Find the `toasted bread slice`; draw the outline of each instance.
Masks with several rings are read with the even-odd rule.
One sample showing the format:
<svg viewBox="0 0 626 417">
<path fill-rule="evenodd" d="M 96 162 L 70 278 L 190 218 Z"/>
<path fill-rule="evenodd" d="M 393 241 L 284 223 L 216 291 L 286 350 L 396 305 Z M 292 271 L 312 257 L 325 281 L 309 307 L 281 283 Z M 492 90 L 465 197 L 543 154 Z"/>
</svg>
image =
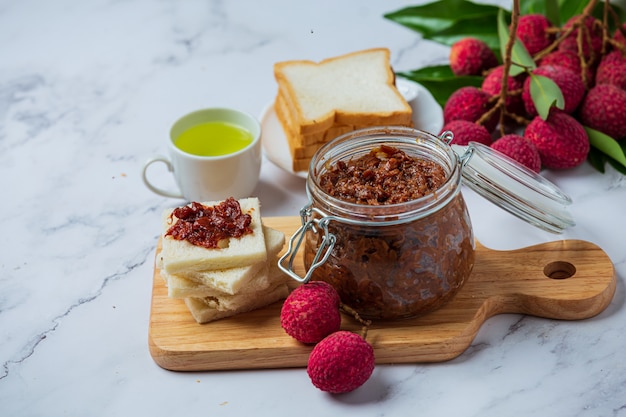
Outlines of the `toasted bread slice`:
<svg viewBox="0 0 626 417">
<path fill-rule="evenodd" d="M 279 62 L 274 65 L 274 74 L 279 87 L 279 93 L 285 98 L 285 104 L 289 109 L 295 132 L 299 134 L 307 134 L 325 131 L 336 124 L 360 126 L 385 125 L 410 125 L 412 118 L 412 109 L 394 85 L 395 77 L 390 64 L 390 51 L 386 48 L 373 48 L 323 60 L 319 63 L 303 60 Z"/>
<path fill-rule="evenodd" d="M 250 265 L 266 261 L 267 253 L 260 213 L 260 204 L 258 198 L 246 198 L 238 200 L 243 213 L 249 214 L 252 218 L 250 225 L 252 232 L 241 237 L 225 239 L 218 248 L 210 249 L 192 244 L 184 240 L 178 240 L 166 235 L 167 229 L 178 220 L 171 217 L 172 209 L 166 210 L 163 215 L 162 255 L 162 266 L 166 272 L 172 274 L 225 269 Z M 215 206 L 221 202 L 207 202 L 202 204 L 206 206 Z"/>
</svg>

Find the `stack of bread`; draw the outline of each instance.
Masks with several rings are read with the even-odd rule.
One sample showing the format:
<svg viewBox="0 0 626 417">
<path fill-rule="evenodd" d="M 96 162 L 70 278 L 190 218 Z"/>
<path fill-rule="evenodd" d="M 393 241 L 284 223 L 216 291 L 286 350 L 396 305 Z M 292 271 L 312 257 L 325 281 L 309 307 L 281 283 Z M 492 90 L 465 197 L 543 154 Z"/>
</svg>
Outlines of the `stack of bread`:
<svg viewBox="0 0 626 417">
<path fill-rule="evenodd" d="M 278 93 L 274 105 L 275 112 L 285 132 L 290 149 L 294 171 L 306 171 L 313 155 L 323 144 L 340 135 L 358 129 L 375 126 L 412 126 L 412 109 L 395 86 L 395 75 L 390 64 L 390 51 L 385 48 L 373 48 L 327 59 L 317 63 L 311 61 L 299 60 L 281 62 L 274 64 L 274 73 L 278 86 Z"/>
<path fill-rule="evenodd" d="M 172 209 L 166 210 L 163 216 L 162 250 L 157 260 L 157 265 L 168 288 L 169 297 L 183 300 L 197 323 L 205 323 L 261 308 L 286 297 L 289 293 L 288 278 L 277 268 L 277 258 L 285 242 L 285 236 L 283 232 L 264 226 L 261 221 L 259 200 L 255 198 L 238 199 L 242 212 L 251 215 L 250 227 L 252 232 L 236 238 L 232 237 L 219 241 L 219 247 L 209 248 L 193 244 L 186 240 L 177 240 L 167 233 L 178 220 Z M 203 206 L 214 207 L 222 202 L 202 202 Z"/>
</svg>

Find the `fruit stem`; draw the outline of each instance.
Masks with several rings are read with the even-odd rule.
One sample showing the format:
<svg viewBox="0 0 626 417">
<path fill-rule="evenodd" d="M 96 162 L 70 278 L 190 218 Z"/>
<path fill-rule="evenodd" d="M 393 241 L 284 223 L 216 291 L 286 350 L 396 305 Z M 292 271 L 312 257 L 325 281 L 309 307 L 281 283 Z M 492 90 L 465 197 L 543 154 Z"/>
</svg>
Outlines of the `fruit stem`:
<svg viewBox="0 0 626 417">
<path fill-rule="evenodd" d="M 509 37 L 505 47 L 504 68 L 499 101 L 498 103 L 501 107 L 502 111 L 500 113 L 500 124 L 501 134 L 505 135 L 504 127 L 505 123 L 504 122 L 506 110 L 506 103 L 509 73 L 511 65 L 511 58 L 513 46 L 516 39 L 517 30 L 520 12 L 520 0 L 514 0 L 512 10 L 511 24 L 509 30 Z"/>
<path fill-rule="evenodd" d="M 365 320 L 361 318 L 357 311 L 356 311 L 352 308 L 344 303 L 340 303 L 340 309 L 347 313 L 351 315 L 363 326 L 361 332 L 362 332 L 361 337 L 364 339 L 366 339 L 368 329 L 371 324 L 371 320 Z"/>
<path fill-rule="evenodd" d="M 626 45 L 613 39 L 607 32 L 608 28 L 608 16 L 609 12 L 617 29 L 622 35 L 626 39 L 626 28 L 622 24 L 619 17 L 615 11 L 610 5 L 609 0 L 605 0 L 605 21 L 603 22 L 604 26 L 603 43 L 603 56 L 605 51 L 606 46 L 610 45 L 615 48 L 620 50 L 622 54 L 626 54 Z"/>
<path fill-rule="evenodd" d="M 534 55 L 533 58 L 537 63 L 544 57 L 553 51 L 574 31 L 578 28 L 577 39 L 576 37 L 578 54 L 581 66 L 581 75 L 584 85 L 588 87 L 590 83 L 587 77 L 588 68 L 594 63 L 595 58 L 593 49 L 589 47 L 590 57 L 586 60 L 583 47 L 583 41 L 587 42 L 591 46 L 591 34 L 584 21 L 590 16 L 593 17 L 592 13 L 597 4 L 598 0 L 589 0 L 581 14 L 577 16 L 570 26 L 560 33 L 554 41 L 547 47 Z M 605 21 L 602 25 L 603 29 L 603 39 L 609 38 L 606 35 L 606 16 Z M 606 8 L 612 10 L 608 4 L 609 0 L 605 0 L 605 16 L 608 12 Z M 594 25 L 598 23 L 594 17 Z"/>
<path fill-rule="evenodd" d="M 477 124 L 483 125 L 487 120 L 489 120 L 496 111 L 500 110 L 499 119 L 500 117 L 500 126 L 501 134 L 505 135 L 504 128 L 505 124 L 504 121 L 507 114 L 506 107 L 506 101 L 508 93 L 508 83 L 510 67 L 512 66 L 511 58 L 513 46 L 516 38 L 516 34 L 520 12 L 519 0 L 514 0 L 513 5 L 510 29 L 509 30 L 509 37 L 505 46 L 505 54 L 503 58 L 503 75 L 501 81 L 501 86 L 500 93 L 495 104 L 477 120 Z"/>
<path fill-rule="evenodd" d="M 560 43 L 572 33 L 575 29 L 580 27 L 584 27 L 584 23 L 583 23 L 587 16 L 591 16 L 594 9 L 597 3 L 597 0 L 590 0 L 585 7 L 580 15 L 579 14 L 574 22 L 564 31 L 547 47 L 533 56 L 533 59 L 537 62 L 557 48 Z M 580 36 L 580 30 L 579 33 Z"/>
</svg>

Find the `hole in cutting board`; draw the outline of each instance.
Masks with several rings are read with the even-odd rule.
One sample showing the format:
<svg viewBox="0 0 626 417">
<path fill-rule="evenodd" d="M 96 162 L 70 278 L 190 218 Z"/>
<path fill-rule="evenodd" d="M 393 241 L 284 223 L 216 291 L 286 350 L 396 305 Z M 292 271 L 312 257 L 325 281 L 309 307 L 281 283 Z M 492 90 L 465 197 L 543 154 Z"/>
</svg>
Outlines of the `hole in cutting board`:
<svg viewBox="0 0 626 417">
<path fill-rule="evenodd" d="M 564 261 L 556 261 L 548 264 L 544 267 L 544 275 L 552 279 L 566 279 L 572 277 L 576 272 L 576 267 L 572 264 L 568 262 Z"/>
</svg>

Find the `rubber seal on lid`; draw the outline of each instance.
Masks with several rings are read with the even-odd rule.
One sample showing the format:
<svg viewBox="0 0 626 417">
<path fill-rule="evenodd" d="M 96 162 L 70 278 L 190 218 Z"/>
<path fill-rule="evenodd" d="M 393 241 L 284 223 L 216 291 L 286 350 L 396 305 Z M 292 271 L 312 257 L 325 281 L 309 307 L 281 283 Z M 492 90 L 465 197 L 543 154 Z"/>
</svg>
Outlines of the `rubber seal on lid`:
<svg viewBox="0 0 626 417">
<path fill-rule="evenodd" d="M 576 225 L 567 208 L 572 202 L 571 198 L 565 194 L 555 185 L 540 175 L 530 170 L 504 154 L 480 143 L 472 142 L 467 146 L 451 145 L 463 164 L 463 183 L 483 197 L 521 219 L 544 230 L 554 233 L 562 233 L 564 229 Z M 441 137 L 446 140 L 445 134 Z"/>
</svg>

